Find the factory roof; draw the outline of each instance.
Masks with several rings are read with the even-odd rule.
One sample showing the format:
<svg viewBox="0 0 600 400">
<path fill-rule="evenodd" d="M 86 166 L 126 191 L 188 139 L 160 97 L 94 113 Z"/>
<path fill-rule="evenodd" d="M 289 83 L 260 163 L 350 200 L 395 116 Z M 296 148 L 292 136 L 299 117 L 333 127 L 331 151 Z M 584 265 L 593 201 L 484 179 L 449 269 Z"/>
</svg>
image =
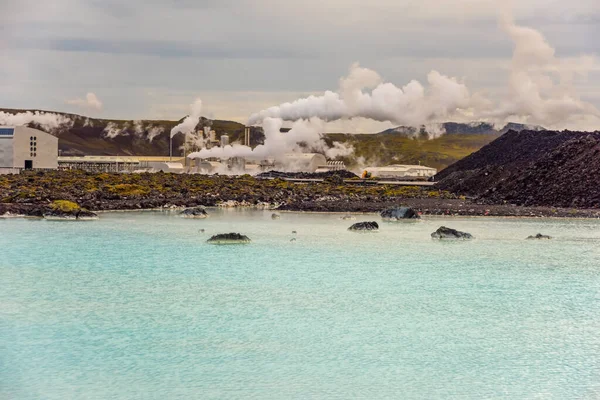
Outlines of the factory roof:
<svg viewBox="0 0 600 400">
<path fill-rule="evenodd" d="M 174 157 L 170 158 L 169 156 L 62 156 L 58 157 L 58 162 L 87 162 L 91 163 L 106 162 L 145 162 L 179 162 L 183 160 L 183 157 Z"/>
<path fill-rule="evenodd" d="M 392 165 L 385 166 L 379 167 L 368 167 L 365 169 L 372 170 L 408 170 L 412 169 L 431 170 L 435 170 L 435 168 L 419 165 L 408 165 L 394 164 Z"/>
</svg>

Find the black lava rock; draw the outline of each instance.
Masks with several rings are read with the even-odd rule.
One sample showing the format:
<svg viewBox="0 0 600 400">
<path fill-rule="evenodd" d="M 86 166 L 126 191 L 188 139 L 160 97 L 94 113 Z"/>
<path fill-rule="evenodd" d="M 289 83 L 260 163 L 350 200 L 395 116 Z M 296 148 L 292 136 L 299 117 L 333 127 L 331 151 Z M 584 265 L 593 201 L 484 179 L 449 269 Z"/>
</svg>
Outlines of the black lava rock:
<svg viewBox="0 0 600 400">
<path fill-rule="evenodd" d="M 379 224 L 378 226 L 377 222 L 372 221 L 370 222 L 360 222 L 352 225 L 348 230 L 353 231 L 375 231 L 379 229 Z"/>
<path fill-rule="evenodd" d="M 435 239 L 462 239 L 464 240 L 473 239 L 473 236 L 469 233 L 458 231 L 454 229 L 442 226 L 435 232 L 431 234 L 431 237 Z"/>
</svg>

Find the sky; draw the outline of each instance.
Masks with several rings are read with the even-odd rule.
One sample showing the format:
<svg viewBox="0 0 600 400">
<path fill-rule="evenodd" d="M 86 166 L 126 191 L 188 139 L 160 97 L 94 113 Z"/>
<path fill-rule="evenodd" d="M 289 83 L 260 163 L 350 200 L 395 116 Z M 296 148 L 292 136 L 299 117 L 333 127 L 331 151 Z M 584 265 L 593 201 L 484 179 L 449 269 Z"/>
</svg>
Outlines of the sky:
<svg viewBox="0 0 600 400">
<path fill-rule="evenodd" d="M 456 78 L 467 85 L 471 91 L 485 93 L 488 98 L 502 97 L 507 91 L 514 43 L 497 21 L 507 1 L 485 0 L 307 0 L 300 1 L 262 0 L 55 0 L 1 0 L 0 5 L 0 107 L 54 110 L 114 119 L 179 119 L 187 114 L 195 98 L 202 98 L 204 115 L 210 118 L 229 119 L 245 123 L 251 114 L 278 104 L 335 89 L 354 63 L 376 71 L 383 79 L 400 87 L 413 80 L 426 81 L 431 69 Z M 512 15 L 519 25 L 530 27 L 542 33 L 565 64 L 576 70 L 582 56 L 600 58 L 600 0 L 522 0 L 513 4 Z M 600 109 L 600 69 L 596 64 L 570 82 L 580 99 Z M 392 123 L 359 120 L 339 122 L 333 130 L 368 131 L 385 127 Z"/>
</svg>

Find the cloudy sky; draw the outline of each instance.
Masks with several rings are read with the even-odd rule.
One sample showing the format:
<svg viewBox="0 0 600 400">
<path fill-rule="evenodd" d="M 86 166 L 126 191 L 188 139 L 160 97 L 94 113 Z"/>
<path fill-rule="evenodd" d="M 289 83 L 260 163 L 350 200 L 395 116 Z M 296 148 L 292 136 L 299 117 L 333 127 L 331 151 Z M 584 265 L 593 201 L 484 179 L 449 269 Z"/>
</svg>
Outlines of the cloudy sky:
<svg viewBox="0 0 600 400">
<path fill-rule="evenodd" d="M 385 80 L 401 86 L 413 79 L 424 81 L 432 69 L 461 80 L 473 91 L 482 91 L 493 97 L 505 94 L 514 42 L 498 25 L 499 2 L 494 0 L 307 0 L 297 2 L 276 0 L 1 0 L 0 5 L 0 107 L 56 110 L 101 117 L 131 119 L 177 119 L 189 112 L 189 104 L 200 96 L 204 104 L 204 114 L 210 117 L 245 122 L 251 113 L 279 103 L 337 88 L 339 80 L 354 62 L 378 72 Z M 540 31 L 555 49 L 558 57 L 575 60 L 582 55 L 600 57 L 600 0 L 522 0 L 515 4 L 513 13 L 517 23 Z M 579 98 L 600 108 L 600 68 L 592 68 L 573 82 Z"/>
</svg>

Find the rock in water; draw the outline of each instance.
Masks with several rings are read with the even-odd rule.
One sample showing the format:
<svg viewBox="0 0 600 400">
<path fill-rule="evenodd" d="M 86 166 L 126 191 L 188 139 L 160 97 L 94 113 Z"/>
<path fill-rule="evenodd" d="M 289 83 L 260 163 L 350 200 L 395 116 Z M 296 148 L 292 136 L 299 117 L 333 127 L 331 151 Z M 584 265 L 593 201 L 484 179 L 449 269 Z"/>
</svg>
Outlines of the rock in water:
<svg viewBox="0 0 600 400">
<path fill-rule="evenodd" d="M 226 234 L 220 234 L 213 236 L 209 239 L 208 239 L 207 243 L 214 244 L 244 244 L 252 242 L 247 236 L 236 233 L 228 233 Z"/>
<path fill-rule="evenodd" d="M 469 239 L 473 239 L 473 236 L 469 233 L 458 231 L 454 229 L 449 228 L 442 226 L 435 232 L 431 234 L 431 237 L 435 239 L 461 239 L 465 240 Z"/>
<path fill-rule="evenodd" d="M 396 221 L 404 219 L 419 219 L 420 217 L 412 208 L 404 207 L 394 208 L 384 210 L 380 214 L 383 220 L 390 221 Z"/>
<path fill-rule="evenodd" d="M 179 214 L 186 218 L 195 218 L 200 219 L 207 218 L 208 214 L 204 208 L 205 207 L 193 207 L 195 208 L 190 208 L 186 209 Z"/>
<path fill-rule="evenodd" d="M 345 215 L 339 218 L 342 220 L 355 220 L 356 218 L 354 216 L 350 215 Z"/>
<path fill-rule="evenodd" d="M 551 237 L 547 235 L 543 235 L 540 233 L 536 234 L 538 235 L 533 236 L 533 235 L 526 238 L 528 240 L 540 239 L 542 240 L 547 239 L 545 240 L 552 239 Z"/>
<path fill-rule="evenodd" d="M 353 231 L 375 231 L 379 229 L 379 224 L 378 226 L 377 222 L 372 221 L 370 222 L 360 222 L 352 225 L 348 230 Z"/>
<path fill-rule="evenodd" d="M 271 216 L 271 218 L 274 220 L 279 219 L 282 217 L 279 214 L 275 213 L 274 212 Z"/>
</svg>

